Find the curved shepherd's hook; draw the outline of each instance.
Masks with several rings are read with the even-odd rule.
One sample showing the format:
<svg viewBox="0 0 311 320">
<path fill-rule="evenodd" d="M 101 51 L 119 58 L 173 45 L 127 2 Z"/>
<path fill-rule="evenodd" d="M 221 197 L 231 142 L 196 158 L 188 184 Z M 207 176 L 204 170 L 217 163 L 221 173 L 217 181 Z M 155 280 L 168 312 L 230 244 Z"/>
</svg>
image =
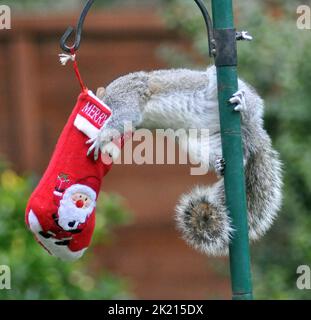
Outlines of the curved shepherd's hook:
<svg viewBox="0 0 311 320">
<path fill-rule="evenodd" d="M 86 16 L 88 13 L 95 0 L 89 0 L 81 13 L 76 29 L 75 41 L 73 45 L 69 47 L 66 43 L 72 34 L 74 30 L 74 28 L 70 26 L 67 29 L 62 37 L 60 41 L 60 45 L 63 51 L 68 52 L 66 53 L 71 53 L 72 50 L 77 51 L 80 45 L 81 40 L 81 36 L 83 28 L 83 26 Z"/>
<path fill-rule="evenodd" d="M 60 41 L 60 45 L 63 51 L 70 53 L 73 51 L 77 51 L 80 45 L 82 32 L 83 30 L 83 26 L 86 16 L 88 13 L 95 0 L 89 0 L 82 11 L 76 28 L 76 32 L 74 44 L 72 46 L 68 46 L 66 43 L 74 31 L 73 27 L 69 26 L 63 35 Z M 205 24 L 206 24 L 209 43 L 209 55 L 211 58 L 215 51 L 214 44 L 213 28 L 211 19 L 207 9 L 203 2 L 200 0 L 194 0 L 200 9 L 204 18 Z"/>
<path fill-rule="evenodd" d="M 204 19 L 206 25 L 208 38 L 209 54 L 210 58 L 211 57 L 216 53 L 215 43 L 214 39 L 213 26 L 211 18 L 205 5 L 201 0 L 194 0 L 200 9 Z"/>
</svg>

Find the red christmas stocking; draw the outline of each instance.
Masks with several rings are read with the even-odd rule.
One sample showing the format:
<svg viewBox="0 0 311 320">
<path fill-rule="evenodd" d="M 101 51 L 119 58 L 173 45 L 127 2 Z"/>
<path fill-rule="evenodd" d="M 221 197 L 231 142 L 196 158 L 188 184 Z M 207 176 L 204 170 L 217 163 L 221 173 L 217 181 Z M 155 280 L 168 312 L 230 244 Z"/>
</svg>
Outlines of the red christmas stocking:
<svg viewBox="0 0 311 320">
<path fill-rule="evenodd" d="M 80 258 L 90 244 L 95 224 L 95 207 L 103 176 L 110 170 L 112 164 L 104 164 L 102 159 L 95 161 L 91 156 L 87 157 L 88 146 L 85 142 L 95 136 L 111 115 L 111 110 L 105 105 L 90 91 L 84 90 L 80 95 L 76 105 L 60 137 L 49 165 L 39 184 L 31 196 L 26 209 L 26 223 L 35 236 L 38 242 L 51 254 L 65 260 L 74 260 Z"/>
</svg>

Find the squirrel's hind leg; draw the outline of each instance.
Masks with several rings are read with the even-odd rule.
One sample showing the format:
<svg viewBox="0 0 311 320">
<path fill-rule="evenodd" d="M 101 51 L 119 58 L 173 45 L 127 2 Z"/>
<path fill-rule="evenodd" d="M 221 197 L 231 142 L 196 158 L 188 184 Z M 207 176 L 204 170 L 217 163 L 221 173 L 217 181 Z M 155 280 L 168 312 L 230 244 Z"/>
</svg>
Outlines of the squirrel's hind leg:
<svg viewBox="0 0 311 320">
<path fill-rule="evenodd" d="M 218 177 L 222 177 L 224 176 L 225 166 L 226 162 L 225 164 L 225 159 L 223 158 L 218 158 L 215 162 L 215 170 L 216 174 Z"/>
</svg>

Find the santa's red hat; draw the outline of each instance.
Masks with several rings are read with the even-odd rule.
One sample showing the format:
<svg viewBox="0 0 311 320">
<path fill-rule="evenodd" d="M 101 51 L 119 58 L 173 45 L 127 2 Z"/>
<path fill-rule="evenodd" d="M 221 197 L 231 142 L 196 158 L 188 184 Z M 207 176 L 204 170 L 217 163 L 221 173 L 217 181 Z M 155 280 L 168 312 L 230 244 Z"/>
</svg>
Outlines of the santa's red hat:
<svg viewBox="0 0 311 320">
<path fill-rule="evenodd" d="M 98 179 L 97 177 L 89 177 L 76 181 L 75 185 L 80 185 L 85 186 L 91 189 L 95 192 L 95 199 L 94 199 L 95 201 L 100 190 L 101 183 Z M 70 188 L 73 187 L 72 185 Z M 68 187 L 67 191 L 69 189 Z"/>
</svg>

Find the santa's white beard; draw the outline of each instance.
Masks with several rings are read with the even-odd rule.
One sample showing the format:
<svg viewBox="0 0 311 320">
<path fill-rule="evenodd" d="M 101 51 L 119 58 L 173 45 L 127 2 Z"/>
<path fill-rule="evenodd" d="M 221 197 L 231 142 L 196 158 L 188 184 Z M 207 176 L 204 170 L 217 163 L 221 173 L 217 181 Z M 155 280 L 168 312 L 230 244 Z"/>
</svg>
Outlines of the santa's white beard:
<svg viewBox="0 0 311 320">
<path fill-rule="evenodd" d="M 95 201 L 92 202 L 89 207 L 85 208 L 77 208 L 75 204 L 73 203 L 71 199 L 64 199 L 60 201 L 60 206 L 58 212 L 58 223 L 60 227 L 67 231 L 72 230 L 74 230 L 78 228 L 79 224 L 85 223 L 87 219 L 91 214 L 93 211 L 95 207 Z"/>
</svg>

